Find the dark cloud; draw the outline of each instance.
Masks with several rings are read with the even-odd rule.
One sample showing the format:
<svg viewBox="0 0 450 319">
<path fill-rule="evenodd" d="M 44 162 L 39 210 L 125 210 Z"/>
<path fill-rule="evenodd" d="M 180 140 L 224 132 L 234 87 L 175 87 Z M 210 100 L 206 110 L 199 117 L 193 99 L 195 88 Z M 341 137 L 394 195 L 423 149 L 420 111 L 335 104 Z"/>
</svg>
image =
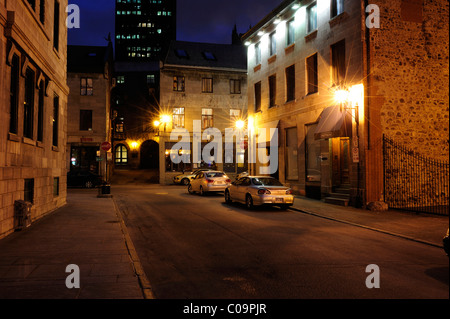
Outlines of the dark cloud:
<svg viewBox="0 0 450 319">
<path fill-rule="evenodd" d="M 231 43 L 231 33 L 235 23 L 239 33 L 244 33 L 268 14 L 280 4 L 281 0 L 187 0 L 178 0 L 177 15 L 177 39 L 184 41 L 219 43 Z M 81 28 L 68 30 L 69 44 L 86 45 L 105 45 L 105 39 L 110 32 L 114 39 L 114 22 L 115 0 L 69 0 L 69 3 L 78 5 L 81 12 Z"/>
</svg>

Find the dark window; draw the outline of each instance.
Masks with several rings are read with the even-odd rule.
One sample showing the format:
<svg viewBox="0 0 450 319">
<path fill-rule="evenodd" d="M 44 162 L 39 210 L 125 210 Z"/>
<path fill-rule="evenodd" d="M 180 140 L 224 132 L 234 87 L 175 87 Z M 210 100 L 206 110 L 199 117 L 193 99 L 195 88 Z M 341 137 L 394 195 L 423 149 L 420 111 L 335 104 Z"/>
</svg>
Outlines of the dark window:
<svg viewBox="0 0 450 319">
<path fill-rule="evenodd" d="M 53 196 L 59 196 L 59 177 L 55 177 L 53 180 Z"/>
<path fill-rule="evenodd" d="M 45 1 L 47 0 L 40 0 L 40 7 L 39 18 L 41 23 L 44 24 L 45 22 Z"/>
<path fill-rule="evenodd" d="M 232 80 L 234 79 L 230 80 L 230 93 L 233 94 L 241 94 L 241 81 L 239 80 Z"/>
<path fill-rule="evenodd" d="M 290 128 L 286 130 L 286 155 L 285 161 L 286 161 L 285 165 L 286 169 L 286 180 L 298 180 L 299 176 L 298 175 L 298 155 L 297 157 L 298 150 L 297 143 L 298 145 L 297 132 L 297 128 Z"/>
<path fill-rule="evenodd" d="M 275 55 L 276 53 L 276 33 L 274 32 L 270 34 L 269 39 L 269 52 L 270 56 Z"/>
<path fill-rule="evenodd" d="M 25 179 L 24 182 L 24 201 L 32 203 L 34 202 L 34 179 Z"/>
<path fill-rule="evenodd" d="M 80 110 L 80 131 L 88 131 L 92 130 L 92 110 Z"/>
<path fill-rule="evenodd" d="M 318 72 L 317 57 L 317 53 L 307 58 L 306 62 L 307 70 L 307 94 L 310 94 L 318 92 Z"/>
<path fill-rule="evenodd" d="M 29 68 L 26 70 L 25 81 L 25 90 L 24 109 L 24 113 L 23 124 L 24 122 L 23 131 L 23 135 L 28 138 L 33 139 L 33 130 L 34 108 L 34 101 L 35 89 L 34 85 L 35 81 L 35 72 Z"/>
<path fill-rule="evenodd" d="M 255 46 L 255 61 L 256 65 L 257 65 L 261 63 L 261 52 L 260 43 L 257 43 Z"/>
<path fill-rule="evenodd" d="M 34 0 L 27 0 L 27 1 L 33 9 L 34 11 L 36 8 L 36 1 Z"/>
<path fill-rule="evenodd" d="M 286 68 L 286 100 L 287 102 L 292 101 L 295 99 L 295 85 L 296 87 L 295 78 L 295 65 L 289 66 L 291 67 Z"/>
<path fill-rule="evenodd" d="M 81 82 L 80 87 L 81 85 L 81 90 L 80 94 L 83 96 L 92 96 L 93 94 L 93 79 L 91 78 L 81 78 Z"/>
<path fill-rule="evenodd" d="M 331 46 L 331 57 L 332 73 L 333 85 L 340 85 L 344 82 L 345 78 L 346 71 L 345 62 L 345 41 L 343 40 Z"/>
<path fill-rule="evenodd" d="M 344 11 L 344 0 L 331 0 L 331 18 L 332 18 L 340 14 Z"/>
<path fill-rule="evenodd" d="M 294 43 L 295 41 L 295 23 L 294 25 L 295 20 L 293 19 L 287 22 L 287 45 L 290 45 Z"/>
<path fill-rule="evenodd" d="M 60 21 L 60 3 L 56 0 L 55 0 L 54 5 L 54 20 L 53 39 L 53 46 L 57 51 L 59 48 L 59 39 L 60 25 L 59 27 Z"/>
<path fill-rule="evenodd" d="M 39 88 L 39 94 L 38 92 L 39 97 L 38 102 L 38 119 L 37 126 L 38 124 L 37 133 L 37 140 L 41 142 L 43 141 L 44 123 L 44 113 L 45 93 L 45 81 L 41 81 Z"/>
<path fill-rule="evenodd" d="M 154 74 L 150 74 L 148 75 L 147 76 L 147 84 L 154 84 L 156 83 L 155 76 Z"/>
<path fill-rule="evenodd" d="M 10 88 L 10 125 L 9 132 L 14 134 L 18 134 L 18 103 L 19 81 L 19 74 L 20 70 L 19 63 L 19 57 L 15 54 L 12 59 L 11 69 Z"/>
<path fill-rule="evenodd" d="M 316 3 L 312 3 L 307 9 L 307 20 L 308 18 L 307 25 L 307 32 L 309 33 L 317 29 L 317 5 Z"/>
<path fill-rule="evenodd" d="M 182 49 L 177 49 L 176 48 L 175 53 L 179 58 L 189 58 L 189 57 L 186 51 Z"/>
<path fill-rule="evenodd" d="M 53 132 L 52 145 L 57 147 L 58 145 L 58 133 L 59 121 L 59 96 L 55 95 L 53 101 L 53 126 L 52 124 Z"/>
<path fill-rule="evenodd" d="M 276 75 L 273 75 L 269 77 L 269 107 L 272 107 L 276 105 Z"/>
<path fill-rule="evenodd" d="M 175 76 L 173 82 L 173 91 L 184 92 L 185 90 L 185 80 L 184 76 Z"/>
<path fill-rule="evenodd" d="M 211 78 L 203 78 L 202 81 L 202 93 L 213 93 L 213 79 Z"/>
<path fill-rule="evenodd" d="M 204 54 L 203 55 L 206 60 L 215 61 L 216 59 L 215 55 L 211 52 L 206 51 L 202 53 Z"/>
<path fill-rule="evenodd" d="M 257 112 L 261 110 L 261 82 L 257 82 L 259 83 L 255 83 L 254 87 L 255 93 L 255 112 Z"/>
</svg>

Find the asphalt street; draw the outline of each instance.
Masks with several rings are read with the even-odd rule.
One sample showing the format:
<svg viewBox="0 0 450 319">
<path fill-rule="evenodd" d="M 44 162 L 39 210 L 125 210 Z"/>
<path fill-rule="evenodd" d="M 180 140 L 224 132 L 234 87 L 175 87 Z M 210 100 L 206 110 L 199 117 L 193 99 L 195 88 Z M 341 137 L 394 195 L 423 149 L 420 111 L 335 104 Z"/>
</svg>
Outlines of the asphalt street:
<svg viewBox="0 0 450 319">
<path fill-rule="evenodd" d="M 113 187 L 114 201 L 119 209 L 155 297 L 159 299 L 221 299 L 225 298 L 242 299 L 367 299 L 415 298 L 424 299 L 448 299 L 448 259 L 439 248 L 397 237 L 291 210 L 283 211 L 277 208 L 260 208 L 250 211 L 240 204 L 225 205 L 222 194 L 202 196 L 188 194 L 187 187 L 151 185 L 139 186 L 122 185 Z M 368 288 L 367 282 L 374 284 L 376 273 L 380 288 Z"/>
</svg>

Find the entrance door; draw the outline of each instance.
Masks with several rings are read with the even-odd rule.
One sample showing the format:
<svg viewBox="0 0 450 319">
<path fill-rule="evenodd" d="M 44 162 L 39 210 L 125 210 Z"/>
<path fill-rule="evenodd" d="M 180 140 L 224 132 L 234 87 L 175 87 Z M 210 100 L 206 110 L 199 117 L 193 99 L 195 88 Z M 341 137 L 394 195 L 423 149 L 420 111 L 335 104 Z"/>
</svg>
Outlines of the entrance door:
<svg viewBox="0 0 450 319">
<path fill-rule="evenodd" d="M 340 141 L 340 184 L 349 184 L 350 182 L 349 176 L 350 158 L 350 142 L 349 138 L 341 138 Z"/>
<path fill-rule="evenodd" d="M 342 185 L 348 185 L 350 182 L 349 174 L 350 166 L 350 138 L 333 138 L 332 141 L 332 145 L 333 163 L 332 161 L 333 168 L 332 172 L 333 172 L 332 182 L 334 187 L 338 187 Z"/>
<path fill-rule="evenodd" d="M 155 169 L 159 168 L 159 144 L 156 142 L 152 140 L 148 140 L 141 145 L 141 155 L 140 168 L 143 169 Z"/>
</svg>

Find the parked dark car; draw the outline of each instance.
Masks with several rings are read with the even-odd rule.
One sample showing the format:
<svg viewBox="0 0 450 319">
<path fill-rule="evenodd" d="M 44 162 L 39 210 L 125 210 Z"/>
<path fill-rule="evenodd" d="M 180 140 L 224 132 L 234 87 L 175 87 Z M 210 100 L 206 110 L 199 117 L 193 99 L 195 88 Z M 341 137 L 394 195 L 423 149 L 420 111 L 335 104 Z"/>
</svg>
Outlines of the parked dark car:
<svg viewBox="0 0 450 319">
<path fill-rule="evenodd" d="M 448 229 L 446 234 L 443 239 L 443 248 L 446 254 L 449 255 L 449 229 Z"/>
<path fill-rule="evenodd" d="M 91 188 L 99 186 L 102 184 L 102 178 L 101 176 L 88 171 L 72 171 L 67 174 L 67 186 L 70 187 L 76 187 Z"/>
</svg>

